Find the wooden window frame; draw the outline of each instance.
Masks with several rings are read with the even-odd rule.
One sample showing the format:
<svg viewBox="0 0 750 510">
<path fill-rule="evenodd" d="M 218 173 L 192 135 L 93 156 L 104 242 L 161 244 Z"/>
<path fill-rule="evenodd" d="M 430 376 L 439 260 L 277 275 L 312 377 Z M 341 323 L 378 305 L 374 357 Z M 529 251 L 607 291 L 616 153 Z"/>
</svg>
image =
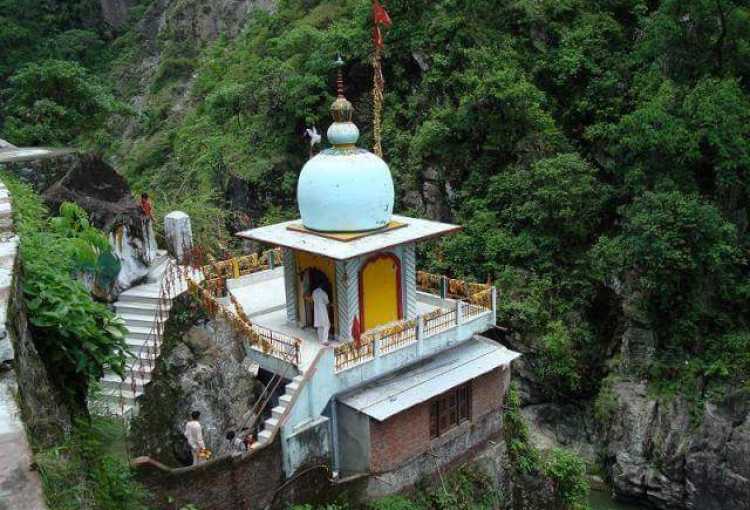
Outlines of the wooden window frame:
<svg viewBox="0 0 750 510">
<path fill-rule="evenodd" d="M 471 380 L 433 398 L 429 403 L 430 409 L 429 423 L 431 439 L 435 439 L 458 426 L 464 422 L 471 420 L 472 396 Z"/>
</svg>

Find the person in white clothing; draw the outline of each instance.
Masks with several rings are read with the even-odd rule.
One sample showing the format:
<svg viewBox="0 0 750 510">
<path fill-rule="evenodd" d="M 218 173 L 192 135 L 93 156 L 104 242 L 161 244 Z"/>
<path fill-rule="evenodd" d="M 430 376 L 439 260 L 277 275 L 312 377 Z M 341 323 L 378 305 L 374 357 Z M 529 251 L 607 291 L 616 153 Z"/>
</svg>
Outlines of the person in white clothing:
<svg viewBox="0 0 750 510">
<path fill-rule="evenodd" d="M 193 461 L 194 465 L 203 461 L 199 457 L 200 451 L 204 449 L 205 445 L 202 434 L 202 427 L 199 421 L 200 415 L 200 411 L 193 411 L 191 414 L 191 420 L 186 423 L 184 435 L 186 436 L 189 445 L 192 451 Z"/>
<path fill-rule="evenodd" d="M 329 302 L 328 294 L 320 287 L 318 287 L 312 292 L 314 326 L 317 330 L 319 340 L 322 345 L 328 345 L 328 336 L 330 328 L 330 323 L 327 306 Z"/>
</svg>

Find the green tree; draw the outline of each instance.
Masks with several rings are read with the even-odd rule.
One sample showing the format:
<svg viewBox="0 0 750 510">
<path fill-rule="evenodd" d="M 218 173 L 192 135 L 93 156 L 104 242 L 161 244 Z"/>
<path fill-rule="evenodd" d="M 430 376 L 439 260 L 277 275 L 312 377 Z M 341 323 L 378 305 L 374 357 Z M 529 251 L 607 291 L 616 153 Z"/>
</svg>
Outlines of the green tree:
<svg viewBox="0 0 750 510">
<path fill-rule="evenodd" d="M 9 79 L 10 90 L 3 111 L 5 118 L 4 135 L 17 144 L 30 145 L 56 145 L 69 143 L 85 132 L 93 131 L 103 126 L 110 114 L 124 111 L 123 106 L 83 67 L 75 62 L 56 60 L 47 60 L 42 62 L 29 64 L 21 69 Z"/>
</svg>

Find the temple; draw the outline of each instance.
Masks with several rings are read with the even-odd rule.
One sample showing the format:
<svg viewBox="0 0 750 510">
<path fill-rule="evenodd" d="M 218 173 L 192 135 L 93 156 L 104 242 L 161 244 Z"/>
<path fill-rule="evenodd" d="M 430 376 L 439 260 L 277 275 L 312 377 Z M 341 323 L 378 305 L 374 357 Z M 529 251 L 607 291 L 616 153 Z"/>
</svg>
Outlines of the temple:
<svg viewBox="0 0 750 510">
<path fill-rule="evenodd" d="M 355 145 L 360 133 L 352 121 L 353 107 L 344 95 L 343 81 L 339 70 L 338 95 L 331 107 L 333 121 L 326 134 L 332 146 L 308 160 L 299 177 L 297 196 L 301 219 L 239 232 L 241 238 L 281 248 L 280 260 L 269 259 L 270 269 L 227 280 L 232 300 L 258 341 L 247 343 L 248 352 L 265 374 L 284 381 L 264 415 L 255 448 L 260 448 L 280 434 L 286 477 L 315 461 L 329 462 L 338 477 L 376 473 L 369 490 L 372 494 L 387 493 L 412 484 L 438 467 L 459 460 L 501 433 L 501 409 L 510 378 L 509 363 L 519 355 L 481 335 L 495 325 L 496 296 L 494 286 L 451 279 L 416 270 L 416 243 L 460 232 L 461 226 L 392 214 L 394 203 L 394 185 L 388 166 L 381 158 Z M 318 340 L 312 292 L 320 287 L 327 294 L 330 341 L 326 346 Z"/>
</svg>

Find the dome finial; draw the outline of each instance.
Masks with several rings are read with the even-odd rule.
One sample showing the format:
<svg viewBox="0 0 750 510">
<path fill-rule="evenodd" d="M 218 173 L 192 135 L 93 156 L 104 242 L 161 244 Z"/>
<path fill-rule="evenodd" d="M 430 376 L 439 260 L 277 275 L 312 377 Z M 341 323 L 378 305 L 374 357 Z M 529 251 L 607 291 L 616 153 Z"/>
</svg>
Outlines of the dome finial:
<svg viewBox="0 0 750 510">
<path fill-rule="evenodd" d="M 344 62 L 339 52 L 336 59 L 333 64 L 337 69 L 336 89 L 338 98 L 345 98 L 344 93 L 344 89 L 343 74 L 342 70 Z"/>
<path fill-rule="evenodd" d="M 354 110 L 353 106 L 346 98 L 344 94 L 344 89 L 343 70 L 344 62 L 339 52 L 333 64 L 337 69 L 336 89 L 337 95 L 330 108 L 334 122 L 329 128 L 327 132 L 329 141 L 336 147 L 353 147 L 359 136 L 359 130 L 352 122 L 352 118 Z"/>
</svg>

